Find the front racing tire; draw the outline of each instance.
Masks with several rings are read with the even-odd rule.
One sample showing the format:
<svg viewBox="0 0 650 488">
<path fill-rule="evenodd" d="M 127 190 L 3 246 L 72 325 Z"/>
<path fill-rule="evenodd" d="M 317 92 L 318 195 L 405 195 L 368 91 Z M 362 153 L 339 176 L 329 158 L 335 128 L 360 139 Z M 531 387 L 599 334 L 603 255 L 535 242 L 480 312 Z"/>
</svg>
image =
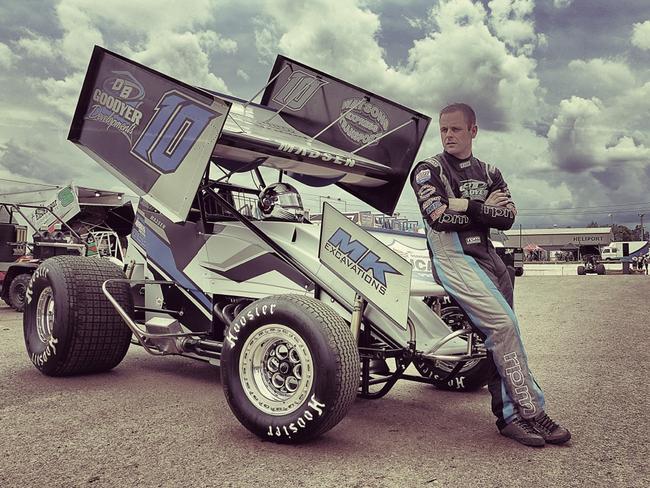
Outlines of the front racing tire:
<svg viewBox="0 0 650 488">
<path fill-rule="evenodd" d="M 124 357 L 130 345 L 131 331 L 102 292 L 102 283 L 109 279 L 124 279 L 122 270 L 106 259 L 75 256 L 58 256 L 45 260 L 34 273 L 26 291 L 26 303 L 23 319 L 24 336 L 27 352 L 33 364 L 44 374 L 50 376 L 65 376 L 108 371 L 118 365 Z M 125 310 L 132 310 L 133 303 L 129 285 L 125 283 L 112 283 L 108 289 Z"/>
<path fill-rule="evenodd" d="M 595 268 L 597 274 L 600 275 L 605 275 L 606 273 L 606 269 L 604 265 L 605 264 L 597 264 Z"/>
<path fill-rule="evenodd" d="M 357 347 L 347 323 L 333 310 L 314 298 L 294 295 L 270 296 L 253 302 L 240 312 L 226 331 L 221 358 L 221 377 L 225 396 L 233 413 L 248 430 L 261 438 L 280 443 L 299 443 L 315 438 L 335 426 L 347 413 L 355 399 L 360 379 L 360 361 Z"/>
<path fill-rule="evenodd" d="M 484 387 L 496 371 L 496 367 L 490 358 L 474 359 L 467 361 L 455 375 L 449 377 L 457 363 L 448 361 L 428 360 L 415 361 L 414 366 L 421 376 L 428 378 L 435 387 L 439 389 L 453 391 L 474 391 Z M 453 305 L 445 307 L 441 310 L 440 317 L 449 327 L 451 332 L 467 326 L 467 318 L 459 306 Z"/>
<path fill-rule="evenodd" d="M 577 267 L 577 274 L 580 275 L 586 275 L 586 267 L 581 265 Z"/>
</svg>

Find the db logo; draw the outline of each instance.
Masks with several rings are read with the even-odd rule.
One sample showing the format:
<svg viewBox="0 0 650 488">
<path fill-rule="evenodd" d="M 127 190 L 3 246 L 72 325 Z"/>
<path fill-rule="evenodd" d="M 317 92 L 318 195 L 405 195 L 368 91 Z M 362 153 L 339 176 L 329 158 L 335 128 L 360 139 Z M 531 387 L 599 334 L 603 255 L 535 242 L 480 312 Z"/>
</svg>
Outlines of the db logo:
<svg viewBox="0 0 650 488">
<path fill-rule="evenodd" d="M 104 91 L 122 100 L 129 101 L 141 100 L 144 96 L 144 90 L 141 84 L 127 72 L 112 72 L 117 75 L 122 75 L 108 78 L 104 83 Z"/>
</svg>

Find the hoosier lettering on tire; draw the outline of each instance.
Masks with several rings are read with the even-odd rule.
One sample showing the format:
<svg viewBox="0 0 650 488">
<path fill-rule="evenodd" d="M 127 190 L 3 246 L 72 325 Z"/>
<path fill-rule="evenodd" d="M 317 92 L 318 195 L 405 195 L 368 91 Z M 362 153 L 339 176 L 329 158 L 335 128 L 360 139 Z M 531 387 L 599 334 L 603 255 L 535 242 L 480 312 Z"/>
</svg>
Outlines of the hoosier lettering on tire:
<svg viewBox="0 0 650 488">
<path fill-rule="evenodd" d="M 280 443 L 297 443 L 319 436 L 336 425 L 347 413 L 356 396 L 360 375 L 360 362 L 357 348 L 347 323 L 329 307 L 310 297 L 285 295 L 268 297 L 254 302 L 241 311 L 227 330 L 221 358 L 221 375 L 225 396 L 233 413 L 246 428 L 261 438 Z"/>
<path fill-rule="evenodd" d="M 57 256 L 44 261 L 34 273 L 26 291 L 26 303 L 23 318 L 24 339 L 29 357 L 35 366 L 43 373 L 50 376 L 64 376 L 107 371 L 118 365 L 126 354 L 130 344 L 131 332 L 102 292 L 102 283 L 109 279 L 123 279 L 124 275 L 120 268 L 106 259 L 76 256 Z M 124 283 L 112 283 L 111 292 L 123 308 L 130 311 L 133 307 L 129 284 Z"/>
</svg>

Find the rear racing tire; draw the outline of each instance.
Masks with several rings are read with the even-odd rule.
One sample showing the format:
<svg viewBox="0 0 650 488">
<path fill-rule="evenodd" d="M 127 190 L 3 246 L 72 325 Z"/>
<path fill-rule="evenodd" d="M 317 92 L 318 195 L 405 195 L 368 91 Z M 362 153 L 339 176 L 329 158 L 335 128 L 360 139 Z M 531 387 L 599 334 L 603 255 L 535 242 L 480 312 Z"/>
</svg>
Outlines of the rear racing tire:
<svg viewBox="0 0 650 488">
<path fill-rule="evenodd" d="M 581 265 L 582 266 L 578 266 L 577 270 L 577 274 L 580 275 L 586 275 L 586 271 L 585 267 Z"/>
<path fill-rule="evenodd" d="M 605 264 L 597 264 L 595 268 L 597 274 L 600 275 L 605 275 L 606 273 L 606 269 L 604 265 Z"/>
<path fill-rule="evenodd" d="M 23 319 L 24 336 L 27 352 L 33 364 L 44 374 L 50 376 L 61 376 L 105 372 L 117 366 L 125 356 L 130 344 L 131 332 L 117 312 L 102 292 L 102 283 L 109 279 L 124 279 L 124 273 L 117 266 L 105 259 L 76 256 L 58 256 L 45 260 L 34 273 L 26 291 L 26 303 Z M 112 283 L 108 289 L 121 306 L 128 311 L 132 311 L 133 301 L 128 283 Z"/>
<path fill-rule="evenodd" d="M 8 303 L 15 311 L 20 312 L 24 311 L 25 301 L 25 295 L 28 284 L 31 278 L 31 275 L 27 273 L 22 273 L 17 275 L 11 280 L 8 291 L 7 296 Z"/>
<path fill-rule="evenodd" d="M 468 360 L 453 377 L 448 378 L 457 363 L 445 361 L 427 360 L 415 361 L 414 365 L 421 376 L 429 379 L 436 388 L 451 391 L 475 391 L 486 385 L 488 381 L 497 371 L 493 361 L 489 358 Z M 440 318 L 450 327 L 450 331 L 454 331 L 469 325 L 468 320 L 461 308 L 455 305 L 442 308 Z"/>
<path fill-rule="evenodd" d="M 332 428 L 346 415 L 355 399 L 360 379 L 360 361 L 357 346 L 347 323 L 333 310 L 314 298 L 294 295 L 280 295 L 257 300 L 241 311 L 226 331 L 221 358 L 221 378 L 226 399 L 233 413 L 246 428 L 260 438 L 279 443 L 299 443 L 315 438 Z"/>
</svg>

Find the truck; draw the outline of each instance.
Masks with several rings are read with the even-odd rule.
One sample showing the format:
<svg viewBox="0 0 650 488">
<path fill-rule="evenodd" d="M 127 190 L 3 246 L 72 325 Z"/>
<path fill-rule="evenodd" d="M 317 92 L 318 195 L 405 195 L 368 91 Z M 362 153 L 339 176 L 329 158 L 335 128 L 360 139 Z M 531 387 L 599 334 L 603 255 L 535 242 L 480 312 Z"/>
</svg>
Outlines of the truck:
<svg viewBox="0 0 650 488">
<path fill-rule="evenodd" d="M 625 257 L 629 257 L 630 258 L 645 255 L 650 251 L 649 241 L 615 241 L 601 249 L 601 259 L 604 261 L 620 260 Z"/>
<path fill-rule="evenodd" d="M 132 218 L 133 214 L 129 203 L 125 206 L 102 200 L 98 191 L 92 190 L 92 195 L 99 194 L 92 202 L 81 205 L 79 195 L 84 193 L 86 189 L 70 185 L 58 188 L 40 204 L 1 202 L 0 207 L 4 222 L 0 223 L 0 296 L 10 307 L 19 312 L 23 310 L 27 285 L 33 273 L 45 259 L 58 255 L 81 255 L 94 254 L 122 263 L 123 251 L 119 234 L 105 224 L 109 222 L 123 231 L 131 227 L 123 224 Z M 116 219 L 122 220 L 119 225 L 114 223 Z"/>
<path fill-rule="evenodd" d="M 297 443 L 318 437 L 340 423 L 358 396 L 371 399 L 384 397 L 400 379 L 461 391 L 482 388 L 494 371 L 481 338 L 462 314 L 441 311 L 446 294 L 429 273 L 414 272 L 411 262 L 324 202 L 321 225 L 314 225 L 304 216 L 300 197 L 290 181 L 321 188 L 336 187 L 381 212 L 392 215 L 430 121 L 427 116 L 289 58 L 278 55 L 259 104 L 191 86 L 98 46 L 93 51 L 68 138 L 140 196 L 123 268 L 105 260 L 60 255 L 44 261 L 29 280 L 23 324 L 26 348 L 32 364 L 46 376 L 67 376 L 107 371 L 119 365 L 133 342 L 154 356 L 178 355 L 208 362 L 219 367 L 223 392 L 232 413 L 246 429 L 263 439 L 279 443 Z M 373 368 L 373 362 L 385 363 L 386 368 Z M 417 374 L 406 372 L 415 363 Z"/>
</svg>

